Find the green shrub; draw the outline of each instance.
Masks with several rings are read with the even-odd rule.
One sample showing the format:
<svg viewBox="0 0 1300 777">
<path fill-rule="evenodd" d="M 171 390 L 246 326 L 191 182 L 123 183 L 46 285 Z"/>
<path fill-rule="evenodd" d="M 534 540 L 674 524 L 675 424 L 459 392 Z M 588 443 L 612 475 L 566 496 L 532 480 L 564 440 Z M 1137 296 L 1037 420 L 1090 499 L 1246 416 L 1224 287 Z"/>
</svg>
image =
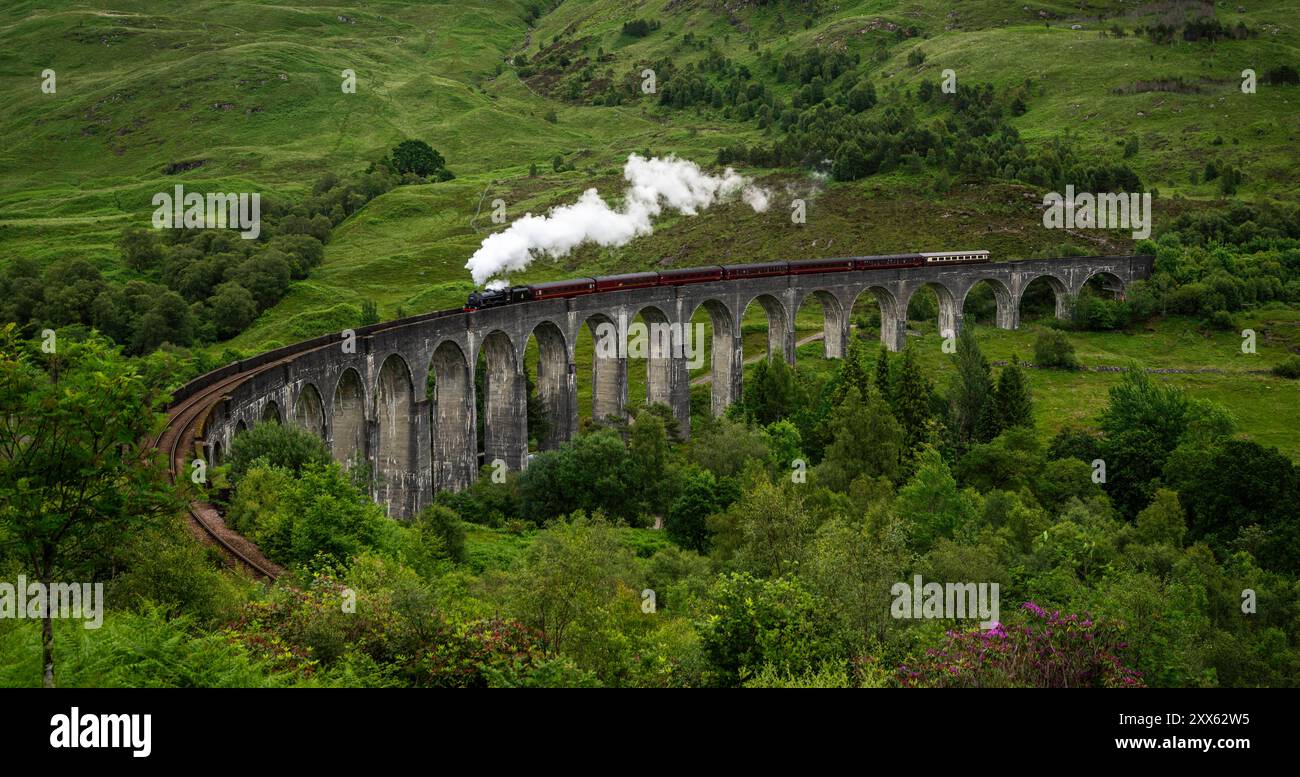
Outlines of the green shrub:
<svg viewBox="0 0 1300 777">
<path fill-rule="evenodd" d="M 545 662 L 545 643 L 540 633 L 515 621 L 494 618 L 470 623 L 444 635 L 424 659 L 426 678 L 419 684 L 434 687 L 484 687 L 515 684 Z"/>
<path fill-rule="evenodd" d="M 1072 344 L 1067 335 L 1062 332 L 1048 329 L 1042 332 L 1036 337 L 1034 348 L 1034 360 L 1036 366 L 1076 370 L 1080 367 Z"/>
<path fill-rule="evenodd" d="M 355 485 L 337 463 L 319 464 L 315 462 L 306 464 L 298 477 L 281 468 L 259 466 L 249 471 L 246 478 L 237 484 L 229 512 L 232 526 L 256 543 L 271 557 L 283 563 L 303 564 L 322 561 L 343 563 L 364 550 L 376 550 L 391 556 L 410 543 L 401 526 L 384 515 L 383 508 L 370 501 L 369 496 Z"/>
<path fill-rule="evenodd" d="M 1207 318 L 1207 323 L 1211 328 L 1222 331 L 1231 331 L 1235 330 L 1237 325 L 1233 316 L 1228 310 L 1216 310 Z"/>
<path fill-rule="evenodd" d="M 1073 328 L 1088 331 L 1108 331 L 1123 328 L 1128 322 L 1130 315 L 1127 303 L 1121 300 L 1111 300 L 1091 294 L 1082 294 L 1075 302 L 1071 323 Z"/>
<path fill-rule="evenodd" d="M 196 542 L 181 520 L 161 530 L 141 533 L 126 540 L 126 570 L 106 585 L 106 598 L 118 607 L 147 610 L 155 607 L 168 617 L 189 616 L 197 626 L 208 628 L 228 621 L 242 605 L 252 584 L 244 578 L 224 573 L 213 559 L 214 551 L 204 544 Z"/>
<path fill-rule="evenodd" d="M 654 20 L 636 19 L 624 23 L 620 33 L 629 37 L 640 38 L 648 35 L 659 27 L 659 23 Z"/>
<path fill-rule="evenodd" d="M 639 468 L 618 433 L 612 430 L 601 430 L 582 435 L 562 445 L 559 449 L 538 454 L 519 477 L 519 493 L 522 498 L 522 515 L 540 524 L 548 519 L 580 510 L 601 511 L 613 517 L 631 519 L 636 516 L 638 494 L 641 484 L 638 480 Z"/>
<path fill-rule="evenodd" d="M 435 504 L 427 507 L 419 513 L 411 523 L 411 529 L 423 536 L 436 537 L 441 552 L 434 555 L 460 563 L 466 561 L 465 530 L 458 514 L 450 508 L 439 504 Z"/>
<path fill-rule="evenodd" d="M 259 459 L 261 465 L 283 468 L 295 473 L 302 471 L 309 464 L 325 465 L 331 462 L 330 452 L 323 440 L 310 432 L 292 425 L 263 422 L 246 431 L 237 434 L 231 444 L 228 462 L 231 477 L 237 484 Z"/>
<path fill-rule="evenodd" d="M 1300 356 L 1293 356 L 1287 360 L 1273 367 L 1271 371 L 1274 375 L 1285 378 L 1292 379 L 1300 378 Z"/>
<path fill-rule="evenodd" d="M 767 580 L 756 578 L 746 573 L 734 573 L 719 578 L 710 592 L 706 618 L 697 625 L 705 658 L 710 666 L 710 679 L 720 685 L 737 685 L 768 667 L 772 673 L 802 675 L 818 669 L 837 652 L 830 622 L 823 616 L 825 610 L 820 601 L 793 578 Z"/>
</svg>

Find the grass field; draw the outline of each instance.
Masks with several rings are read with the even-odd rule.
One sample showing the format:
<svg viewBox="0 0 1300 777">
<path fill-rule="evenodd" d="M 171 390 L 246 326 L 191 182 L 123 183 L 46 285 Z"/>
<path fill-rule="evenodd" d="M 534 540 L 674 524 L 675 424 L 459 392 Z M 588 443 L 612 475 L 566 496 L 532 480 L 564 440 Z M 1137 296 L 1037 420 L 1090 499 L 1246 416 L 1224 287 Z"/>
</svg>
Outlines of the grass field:
<svg viewBox="0 0 1300 777">
<path fill-rule="evenodd" d="M 1197 322 L 1177 317 L 1158 321 L 1138 332 L 1068 332 L 1083 369 L 1075 372 L 1051 369 L 1026 369 L 1026 375 L 1033 393 L 1036 427 L 1044 443 L 1064 426 L 1094 427 L 1111 389 L 1122 377 L 1121 373 L 1096 369 L 1136 366 L 1155 371 L 1153 379 L 1183 388 L 1192 396 L 1216 401 L 1232 412 L 1243 435 L 1263 445 L 1277 447 L 1293 458 L 1300 459 L 1300 385 L 1266 373 L 1270 368 L 1300 351 L 1300 312 L 1286 309 L 1267 309 L 1242 317 L 1241 325 L 1257 332 L 1257 353 L 1242 354 L 1238 333 L 1207 331 Z M 1003 330 L 990 326 L 976 326 L 975 332 L 983 353 L 992 362 L 1033 361 L 1035 337 L 1047 327 L 1040 321 L 1022 323 L 1019 330 Z M 909 322 L 909 340 L 929 381 L 944 391 L 952 377 L 952 356 L 943 352 L 935 322 Z M 838 368 L 839 361 L 825 359 L 821 341 L 800 345 L 795 354 L 800 371 L 824 380 Z M 744 345 L 747 360 L 766 353 L 766 325 L 756 304 L 747 311 Z M 795 323 L 799 339 L 821 331 L 820 309 L 805 305 Z M 853 333 L 861 340 L 868 368 L 872 370 L 880 347 L 878 329 Z M 589 415 L 590 374 L 580 361 L 579 386 L 583 415 Z M 644 396 L 644 368 L 629 373 L 641 379 L 629 387 L 629 396 Z"/>
<path fill-rule="evenodd" d="M 1278 447 L 1293 458 L 1300 458 L 1300 442 L 1295 433 L 1300 427 L 1300 387 L 1293 381 L 1251 371 L 1265 370 L 1289 356 L 1300 343 L 1300 319 L 1293 310 L 1262 311 L 1242 325 L 1255 327 L 1260 334 L 1256 355 L 1242 355 L 1239 334 L 1202 331 L 1194 322 L 1178 319 L 1157 322 L 1146 331 L 1130 333 L 1069 333 L 1084 368 L 1140 366 L 1147 369 L 1220 370 L 1215 373 L 1155 374 L 1154 379 L 1184 388 L 1193 396 L 1213 400 L 1232 410 L 1242 433 L 1263 445 Z M 1045 369 L 1026 370 L 1035 401 L 1035 419 L 1041 437 L 1046 440 L 1065 425 L 1092 427 L 1107 401 L 1109 389 L 1121 379 L 1121 373 L 1086 370 L 1075 372 Z M 976 333 L 984 353 L 992 361 L 1007 361 L 1014 355 L 1025 361 L 1033 360 L 1033 342 L 1042 325 L 1029 323 L 1014 332 L 979 326 Z M 915 340 L 929 377 L 942 387 L 949 378 L 951 358 L 941 352 L 939 336 L 931 328 Z"/>
</svg>

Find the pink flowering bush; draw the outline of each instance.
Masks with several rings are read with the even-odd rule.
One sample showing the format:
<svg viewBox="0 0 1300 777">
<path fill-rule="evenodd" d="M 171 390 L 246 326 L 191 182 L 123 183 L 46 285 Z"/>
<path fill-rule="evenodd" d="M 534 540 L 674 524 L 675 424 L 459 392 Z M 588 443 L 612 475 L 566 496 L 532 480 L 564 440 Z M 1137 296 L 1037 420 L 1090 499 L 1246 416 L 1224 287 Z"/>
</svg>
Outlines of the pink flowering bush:
<svg viewBox="0 0 1300 777">
<path fill-rule="evenodd" d="M 897 682 L 904 687 L 1144 687 L 1140 672 L 1127 665 L 1121 656 L 1128 648 L 1114 624 L 1094 620 L 1088 615 L 1063 615 L 1058 611 L 1049 613 L 1034 603 L 1028 602 L 1021 608 L 1028 614 L 1024 623 L 1012 626 L 997 624 L 992 629 L 963 632 L 948 630 L 943 647 L 926 649 L 924 657 L 900 666 L 896 673 Z"/>
</svg>

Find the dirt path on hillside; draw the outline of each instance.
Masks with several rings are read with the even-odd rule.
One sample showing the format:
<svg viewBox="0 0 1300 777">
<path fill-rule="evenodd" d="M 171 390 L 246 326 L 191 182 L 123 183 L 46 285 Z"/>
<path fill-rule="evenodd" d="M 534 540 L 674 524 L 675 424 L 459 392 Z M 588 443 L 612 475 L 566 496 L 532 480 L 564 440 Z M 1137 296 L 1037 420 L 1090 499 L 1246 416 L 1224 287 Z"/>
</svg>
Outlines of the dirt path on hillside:
<svg viewBox="0 0 1300 777">
<path fill-rule="evenodd" d="M 795 347 L 796 349 L 806 344 L 823 339 L 824 334 L 820 332 L 796 341 Z M 695 386 L 712 384 L 712 374 L 711 373 L 704 375 L 692 379 L 690 385 Z M 751 365 L 766 357 L 766 353 L 762 353 L 744 360 L 743 365 Z"/>
</svg>

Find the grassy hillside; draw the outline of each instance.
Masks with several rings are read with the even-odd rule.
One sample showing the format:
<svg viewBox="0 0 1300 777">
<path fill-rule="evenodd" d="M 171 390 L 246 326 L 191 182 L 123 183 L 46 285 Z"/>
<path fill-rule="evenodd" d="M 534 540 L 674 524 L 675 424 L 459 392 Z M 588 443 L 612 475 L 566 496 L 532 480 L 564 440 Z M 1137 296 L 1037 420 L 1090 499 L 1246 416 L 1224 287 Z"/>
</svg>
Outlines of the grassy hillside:
<svg viewBox="0 0 1300 777">
<path fill-rule="evenodd" d="M 1293 198 L 1297 189 L 1289 168 L 1297 138 L 1296 87 L 1261 86 L 1258 94 L 1241 95 L 1238 72 L 1296 61 L 1298 39 L 1285 2 L 1257 3 L 1246 13 L 1216 9 L 1224 25 L 1243 21 L 1257 35 L 1247 40 L 1159 45 L 1132 34 L 1138 25 L 1185 18 L 1198 4 L 1093 3 L 1085 15 L 1061 3 L 1009 9 L 1002 3 L 869 2 L 822 3 L 815 18 L 785 4 L 562 2 L 529 27 L 526 3 L 498 0 L 466 3 L 382 3 L 355 8 L 325 4 L 197 3 L 180 8 L 160 3 L 122 2 L 109 11 L 74 2 L 13 3 L 0 10 L 0 87 L 8 107 L 0 123 L 8 142 L 0 154 L 0 243 L 5 253 L 42 258 L 83 255 L 107 270 L 116 270 L 115 237 L 124 226 L 147 219 L 150 196 L 179 182 L 195 188 L 249 189 L 294 196 L 325 172 L 362 168 L 406 136 L 426 139 L 444 154 L 467 188 L 437 194 L 437 221 L 451 220 L 437 235 L 405 220 L 422 217 L 411 209 L 393 225 L 393 206 L 376 202 L 385 231 L 422 239 L 454 239 L 474 215 L 491 180 L 517 213 L 531 204 L 519 189 L 531 189 L 547 205 L 591 183 L 595 172 L 618 168 L 631 150 L 672 152 L 706 162 L 727 142 L 762 137 L 753 122 L 728 121 L 713 111 L 665 111 L 648 96 L 636 103 L 606 108 L 543 93 L 602 51 L 595 74 L 626 80 L 644 63 L 666 56 L 682 66 L 715 50 L 763 76 L 757 57 L 818 48 L 858 52 L 880 89 L 909 88 L 952 67 L 961 83 L 1031 84 L 1028 112 L 1012 123 L 1031 142 L 1070 132 L 1091 153 L 1119 158 L 1122 140 L 1136 133 L 1141 148 L 1129 163 L 1164 195 L 1214 196 L 1213 184 L 1191 184 L 1190 174 L 1211 159 L 1242 165 L 1247 175 L 1243 196 Z M 580 169 L 540 187 L 524 179 L 530 162 L 546 168 L 557 153 Z M 1139 82 L 1179 78 L 1197 92 L 1113 93 Z M 623 35 L 620 25 L 633 16 L 656 20 L 660 27 L 642 39 Z M 509 60 L 518 54 L 540 63 L 525 82 Z M 40 74 L 47 67 L 57 72 L 57 94 L 42 94 Z M 562 46 L 574 62 L 560 69 L 541 55 Z M 357 73 L 356 94 L 339 89 L 345 67 Z M 870 202 L 853 196 L 838 206 L 850 217 Z M 200 161 L 200 168 L 165 176 L 168 165 Z M 1125 38 L 1099 37 L 1099 31 L 1117 24 L 1129 32 Z M 914 49 L 927 55 L 920 65 L 907 64 Z M 777 96 L 789 97 L 790 85 L 772 83 Z M 782 226 L 774 217 L 762 237 Z M 642 249 L 625 251 L 630 266 Z M 333 246 L 329 261 L 349 248 Z"/>
<path fill-rule="evenodd" d="M 7 108 L 0 121 L 0 263 L 21 255 L 47 263 L 67 257 L 87 258 L 113 279 L 130 279 L 114 245 L 125 226 L 148 224 L 151 195 L 180 183 L 193 190 L 256 191 L 292 201 L 324 173 L 359 171 L 406 137 L 426 140 L 446 157 L 455 181 L 395 188 L 337 226 L 322 264 L 237 338 L 208 348 L 252 352 L 356 324 L 362 301 L 375 301 L 383 318 L 457 305 L 473 286 L 463 263 L 492 229 L 488 203 L 501 197 L 511 218 L 571 201 L 589 186 L 614 197 L 622 190 L 621 167 L 629 152 L 674 153 L 709 165 L 723 145 L 771 141 L 775 133 L 709 108 L 669 109 L 648 95 L 613 106 L 592 104 L 605 85 L 638 81 L 643 66 L 666 59 L 679 68 L 717 54 L 745 67 L 780 99 L 789 102 L 796 86 L 774 78 L 762 63 L 815 48 L 853 53 L 881 95 L 938 80 L 949 67 L 963 84 L 984 82 L 1024 91 L 1027 111 L 1009 121 L 1031 146 L 1066 136 L 1090 159 L 1129 163 L 1159 195 L 1157 220 L 1218 203 L 1217 183 L 1199 181 L 1207 161 L 1244 170 L 1240 198 L 1296 202 L 1294 169 L 1300 87 L 1259 84 L 1257 94 L 1241 94 L 1240 70 L 1264 71 L 1300 59 L 1293 4 L 1272 1 L 1212 7 L 1221 24 L 1247 26 L 1248 39 L 1157 44 L 1136 29 L 1163 23 L 1178 26 L 1211 6 L 1195 3 L 1094 2 L 1087 4 L 865 0 L 809 4 L 651 0 L 411 2 L 325 4 L 119 2 L 111 10 L 64 0 L 8 3 L 0 12 L 0 88 Z M 582 249 L 563 261 L 541 261 L 511 279 L 525 281 L 608 271 L 748 260 L 979 246 L 1007 259 L 1047 252 L 1065 242 L 1093 252 L 1124 251 L 1132 245 L 1126 232 L 1050 232 L 1041 228 L 1038 189 L 1013 182 L 985 184 L 959 180 L 936 193 L 931 172 L 893 172 L 839 184 L 805 170 L 745 169 L 778 194 L 777 206 L 762 215 L 730 203 L 693 218 L 665 217 L 653 234 L 618 249 Z M 1148 366 L 1223 367 L 1224 355 L 1205 351 L 1192 327 L 1168 325 L 1140 337 L 1078 334 L 1085 363 L 1140 361 Z M 1300 445 L 1269 429 L 1287 403 L 1256 400 L 1289 387 L 1231 366 L 1228 373 L 1181 378 L 1239 411 L 1245 429 L 1296 453 Z M 1099 404 L 1110 375 L 1033 375 L 1049 421 Z M 1030 334 L 990 332 L 993 357 L 1028 348 Z M 1266 368 L 1297 348 L 1293 338 L 1264 343 L 1259 360 Z M 810 203 L 807 224 L 792 225 L 783 204 L 796 195 Z M 643 38 L 622 31 L 631 18 L 655 23 Z M 747 318 L 756 354 L 763 320 L 755 307 Z M 800 335 L 814 331 L 818 311 L 808 308 L 800 316 Z M 41 93 L 41 71 L 57 73 L 57 93 Z M 356 94 L 341 91 L 343 69 L 356 71 Z M 552 171 L 557 154 L 574 170 Z M 1123 155 L 1132 136 L 1138 151 Z"/>
<path fill-rule="evenodd" d="M 536 59 L 554 45 L 609 53 L 595 69 L 618 80 L 635 69 L 634 64 L 669 57 L 676 65 L 704 59 L 712 47 L 759 73 L 760 52 L 780 57 L 814 48 L 858 52 L 874 66 L 878 86 L 912 88 L 924 79 L 937 81 L 951 68 L 960 82 L 1030 87 L 1029 112 L 1012 122 L 1026 139 L 1041 140 L 1069 132 L 1094 153 L 1117 155 L 1124 139 L 1136 134 L 1142 150 L 1131 162 L 1149 185 L 1194 197 L 1214 194 L 1213 186 L 1192 186 L 1189 175 L 1213 158 L 1245 165 L 1253 194 L 1293 198 L 1298 188 L 1289 172 L 1300 129 L 1296 111 L 1300 89 L 1260 86 L 1255 94 L 1242 94 L 1240 71 L 1251 67 L 1261 78 L 1267 69 L 1296 62 L 1299 41 L 1290 3 L 1215 4 L 1192 2 L 1090 2 L 1084 8 L 1069 3 L 1038 3 L 1017 6 L 993 0 L 960 3 L 883 1 L 820 3 L 814 16 L 798 12 L 786 4 L 729 3 L 727 14 L 685 13 L 680 3 L 663 0 L 636 4 L 611 4 L 604 13 L 587 11 L 586 4 L 565 3 L 542 19 L 527 51 Z M 1253 36 L 1242 40 L 1158 45 L 1134 30 L 1159 24 L 1179 25 L 1210 10 L 1225 27 L 1244 23 Z M 638 40 L 620 33 L 622 21 L 633 16 L 661 21 L 661 28 Z M 787 98 L 794 89 L 777 85 L 776 93 Z M 916 51 L 926 56 L 918 65 L 908 61 Z M 1117 27 L 1126 33 L 1121 39 L 1109 31 Z"/>
<path fill-rule="evenodd" d="M 111 242 L 125 224 L 146 223 L 152 195 L 180 183 L 195 189 L 260 191 L 290 196 L 301 193 L 325 171 L 346 172 L 367 165 L 405 137 L 427 138 L 460 174 L 519 172 L 557 152 L 609 146 L 611 139 L 633 133 L 653 137 L 653 125 L 624 111 L 566 109 L 555 124 L 542 120 L 550 106 L 513 79 L 493 79 L 506 51 L 526 34 L 521 3 L 384 3 L 359 12 L 329 5 L 291 7 L 257 3 L 121 4 L 112 12 L 91 10 L 76 3 L 57 4 L 58 12 L 33 3 L 8 4 L 0 13 L 4 50 L 0 55 L 0 83 L 8 108 L 0 123 L 8 143 L 0 155 L 0 204 L 5 252 L 47 258 L 80 254 L 111 270 L 117 260 Z M 57 93 L 42 94 L 39 74 L 48 67 L 57 73 Z M 356 94 L 342 93 L 343 69 L 357 73 Z M 198 161 L 203 165 L 178 175 L 165 175 L 167 165 Z M 466 193 L 458 208 L 468 215 L 478 200 Z M 194 17 L 223 20 L 195 26 Z"/>
</svg>

